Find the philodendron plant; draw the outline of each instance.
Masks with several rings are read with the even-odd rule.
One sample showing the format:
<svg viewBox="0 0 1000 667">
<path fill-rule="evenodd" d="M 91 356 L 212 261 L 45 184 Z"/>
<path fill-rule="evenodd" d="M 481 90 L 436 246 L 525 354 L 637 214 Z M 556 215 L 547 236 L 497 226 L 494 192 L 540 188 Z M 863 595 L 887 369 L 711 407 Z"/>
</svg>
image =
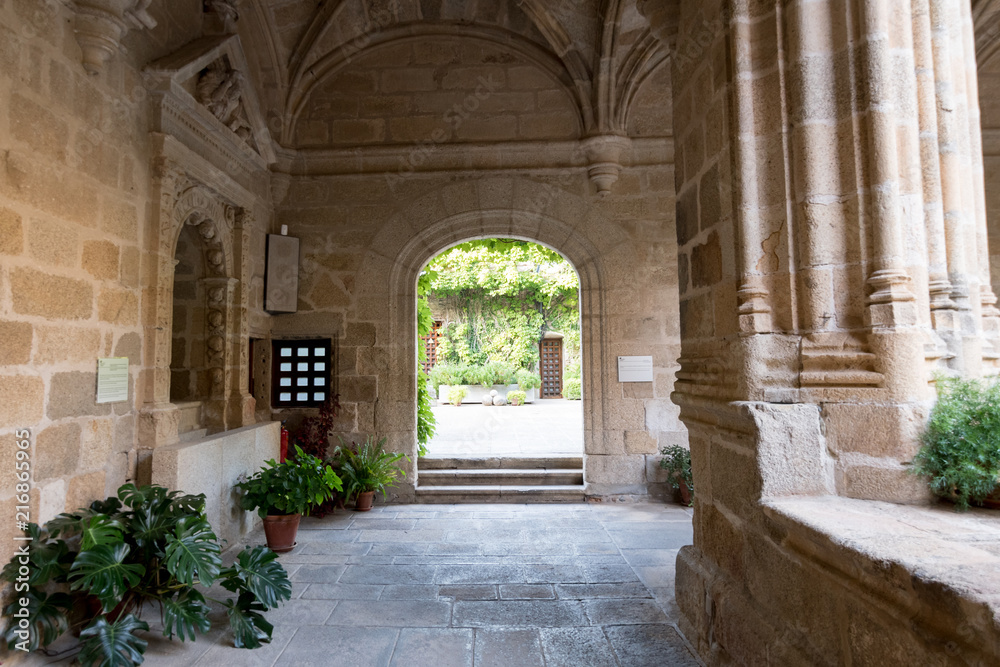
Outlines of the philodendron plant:
<svg viewBox="0 0 1000 667">
<path fill-rule="evenodd" d="M 207 588 L 217 581 L 236 598 L 214 601 L 226 607 L 236 647 L 256 648 L 269 641 L 273 629 L 262 614 L 291 597 L 291 587 L 287 573 L 270 550 L 262 546 L 244 548 L 232 566 L 223 568 L 220 543 L 204 515 L 205 495 L 187 495 L 160 487 L 123 485 L 116 495 L 73 513 L 62 514 L 43 525 L 28 524 L 26 554 L 16 554 L 0 573 L 0 578 L 15 584 L 14 601 L 4 609 L 7 648 L 32 651 L 52 643 L 71 627 L 71 618 L 83 617 L 73 625 L 82 627 L 79 659 L 84 666 L 128 667 L 142 662 L 147 642 L 135 632 L 150 629 L 140 618 L 145 602 L 159 604 L 165 637 L 193 640 L 210 629 L 208 598 L 199 588 Z"/>
</svg>

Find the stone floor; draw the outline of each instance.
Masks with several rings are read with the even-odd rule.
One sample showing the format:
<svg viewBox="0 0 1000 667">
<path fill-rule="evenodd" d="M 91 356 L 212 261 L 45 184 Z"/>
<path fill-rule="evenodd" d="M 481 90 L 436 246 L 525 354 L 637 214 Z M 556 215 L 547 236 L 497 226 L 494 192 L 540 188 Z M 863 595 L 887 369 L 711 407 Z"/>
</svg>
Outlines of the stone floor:
<svg viewBox="0 0 1000 667">
<path fill-rule="evenodd" d="M 523 405 L 498 407 L 469 404 L 459 406 L 439 405 L 432 408 L 437 420 L 437 432 L 428 447 L 430 457 L 454 458 L 458 457 L 503 456 L 531 457 L 557 455 L 583 455 L 583 417 L 582 402 L 563 399 L 546 399 Z"/>
<path fill-rule="evenodd" d="M 375 666 L 576 667 L 676 667 L 700 665 L 676 630 L 673 588 L 676 550 L 692 541 L 691 514 L 685 507 L 657 504 L 610 505 L 582 504 L 530 505 L 398 505 L 377 507 L 370 513 L 339 512 L 323 519 L 304 519 L 295 551 L 280 557 L 293 581 L 293 600 L 267 616 L 275 626 L 272 644 L 256 650 L 234 649 L 222 615 L 218 615 L 212 634 L 193 643 L 170 642 L 150 632 L 145 664 L 149 667 L 230 666 L 363 667 Z"/>
</svg>

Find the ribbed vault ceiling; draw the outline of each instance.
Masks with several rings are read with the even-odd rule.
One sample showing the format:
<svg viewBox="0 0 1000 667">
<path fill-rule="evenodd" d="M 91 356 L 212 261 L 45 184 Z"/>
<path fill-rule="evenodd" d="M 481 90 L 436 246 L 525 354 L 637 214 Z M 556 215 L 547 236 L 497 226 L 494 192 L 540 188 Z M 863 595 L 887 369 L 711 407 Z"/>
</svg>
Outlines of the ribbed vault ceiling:
<svg viewBox="0 0 1000 667">
<path fill-rule="evenodd" d="M 658 25 L 653 31 L 643 11 L 658 21 L 663 12 L 659 1 L 640 0 L 640 4 L 656 5 L 656 12 L 631 0 L 318 0 L 243 0 L 240 31 L 257 74 L 255 80 L 273 136 L 287 145 L 290 130 L 315 86 L 342 69 L 369 50 L 408 40 L 463 37 L 494 43 L 514 51 L 557 78 L 577 104 L 586 134 L 625 133 L 630 106 L 642 84 L 659 68 L 666 68 L 668 47 L 664 40 L 669 31 Z"/>
</svg>

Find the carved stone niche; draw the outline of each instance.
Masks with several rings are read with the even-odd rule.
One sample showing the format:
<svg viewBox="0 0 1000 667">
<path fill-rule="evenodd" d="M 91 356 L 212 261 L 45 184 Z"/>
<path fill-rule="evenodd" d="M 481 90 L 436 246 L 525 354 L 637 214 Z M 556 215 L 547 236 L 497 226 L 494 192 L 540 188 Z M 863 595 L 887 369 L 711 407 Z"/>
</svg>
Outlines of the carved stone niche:
<svg viewBox="0 0 1000 667">
<path fill-rule="evenodd" d="M 266 192 L 269 186 L 268 165 L 275 161 L 273 145 L 253 87 L 246 82 L 244 75 L 248 67 L 239 36 L 234 34 L 203 37 L 188 44 L 172 54 L 149 64 L 143 71 L 153 107 L 151 130 L 172 136 L 251 192 Z"/>
<path fill-rule="evenodd" d="M 158 22 L 146 11 L 153 0 L 74 0 L 72 6 L 76 13 L 74 28 L 75 35 L 83 54 L 82 62 L 85 69 L 90 75 L 97 75 L 102 72 L 106 63 L 121 47 L 121 40 L 130 29 L 153 28 Z"/>
</svg>

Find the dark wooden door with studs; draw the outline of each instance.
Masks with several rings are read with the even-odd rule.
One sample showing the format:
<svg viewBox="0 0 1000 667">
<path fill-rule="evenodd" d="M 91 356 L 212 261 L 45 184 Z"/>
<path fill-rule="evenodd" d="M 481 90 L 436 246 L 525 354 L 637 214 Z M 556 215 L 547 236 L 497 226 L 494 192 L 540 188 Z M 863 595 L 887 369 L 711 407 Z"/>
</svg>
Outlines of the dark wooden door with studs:
<svg viewBox="0 0 1000 667">
<path fill-rule="evenodd" d="M 540 359 L 542 386 L 541 391 L 541 398 L 562 398 L 562 339 L 542 339 L 540 346 Z"/>
</svg>

